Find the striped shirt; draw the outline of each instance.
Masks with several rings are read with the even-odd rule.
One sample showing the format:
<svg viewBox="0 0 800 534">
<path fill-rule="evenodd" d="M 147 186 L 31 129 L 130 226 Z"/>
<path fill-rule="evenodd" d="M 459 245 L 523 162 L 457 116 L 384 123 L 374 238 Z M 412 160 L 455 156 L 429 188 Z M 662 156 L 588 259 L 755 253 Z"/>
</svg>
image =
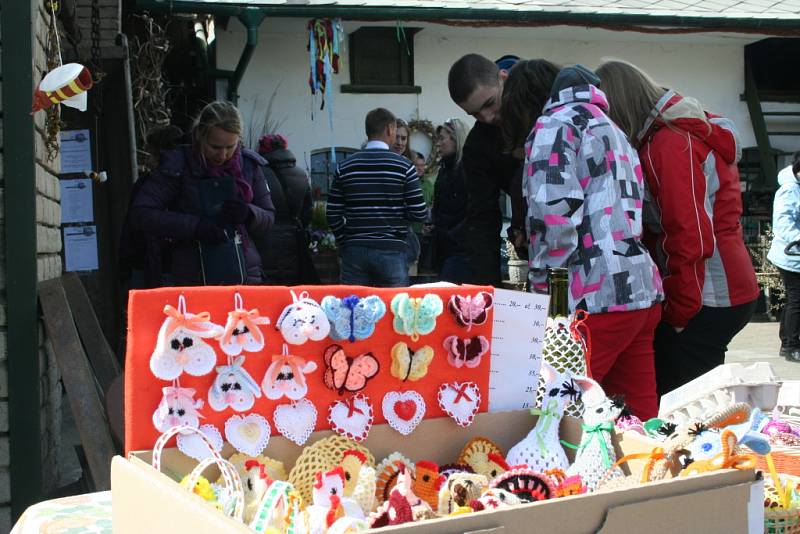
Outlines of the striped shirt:
<svg viewBox="0 0 800 534">
<path fill-rule="evenodd" d="M 405 240 L 410 222 L 424 222 L 427 211 L 416 170 L 409 160 L 388 150 L 385 144 L 371 141 L 366 149 L 354 154 L 340 164 L 336 170 L 327 201 L 327 220 L 340 248 L 348 245 L 405 251 L 406 247 Z"/>
</svg>

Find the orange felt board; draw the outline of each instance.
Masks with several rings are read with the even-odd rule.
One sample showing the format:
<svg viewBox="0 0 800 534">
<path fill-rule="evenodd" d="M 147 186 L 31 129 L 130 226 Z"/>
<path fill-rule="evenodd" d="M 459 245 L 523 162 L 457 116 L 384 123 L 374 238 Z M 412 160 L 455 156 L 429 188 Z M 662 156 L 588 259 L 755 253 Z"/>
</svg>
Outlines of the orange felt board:
<svg viewBox="0 0 800 534">
<path fill-rule="evenodd" d="M 426 401 L 425 418 L 447 417 L 437 402 L 437 392 L 442 383 L 472 381 L 478 385 L 481 393 L 480 412 L 487 412 L 491 349 L 485 354 L 476 368 L 455 368 L 448 363 L 443 341 L 447 336 L 456 335 L 463 338 L 483 335 L 491 344 L 493 309 L 484 325 L 474 325 L 470 331 L 458 325 L 446 305 L 452 295 L 472 296 L 481 291 L 494 292 L 492 287 L 470 286 L 400 288 L 375 288 L 355 286 L 298 286 L 291 289 L 298 295 L 304 290 L 318 303 L 327 295 L 343 298 L 354 294 L 360 297 L 376 295 L 386 304 L 386 314 L 377 322 L 375 332 L 365 340 L 352 342 L 346 339 L 335 341 L 328 337 L 320 341 L 308 341 L 301 345 L 288 345 L 291 354 L 316 362 L 317 370 L 307 375 L 308 393 L 306 397 L 315 404 L 318 414 L 315 430 L 329 429 L 328 408 L 334 401 L 348 398 L 326 387 L 323 380 L 325 367 L 323 353 L 330 344 L 340 344 L 348 356 L 355 357 L 369 350 L 380 363 L 380 370 L 360 393 L 369 397 L 374 413 L 374 424 L 386 423 L 381 407 L 383 396 L 390 391 L 416 390 Z M 271 324 L 260 327 L 265 336 L 265 348 L 259 353 L 242 353 L 246 358 L 243 366 L 260 385 L 273 355 L 280 354 L 285 339 L 275 326 L 284 307 L 292 303 L 290 288 L 279 286 L 224 286 L 218 287 L 166 288 L 130 292 L 128 315 L 128 332 L 125 377 L 125 451 L 152 449 L 160 434 L 152 422 L 152 416 L 162 398 L 162 388 L 173 384 L 153 376 L 149 364 L 159 330 L 166 317 L 162 310 L 167 304 L 177 308 L 179 296 L 184 295 L 188 313 L 210 312 L 212 322 L 224 326 L 229 312 L 233 310 L 235 294 L 240 293 L 246 310 L 257 308 L 262 316 L 269 317 Z M 433 292 L 442 298 L 444 310 L 437 318 L 435 331 L 414 341 L 408 336 L 396 333 L 393 328 L 392 297 L 403 292 L 417 298 Z M 236 412 L 231 407 L 217 413 L 207 404 L 208 393 L 218 373 L 214 372 L 197 378 L 184 373 L 180 377 L 180 386 L 196 389 L 195 399 L 204 399 L 201 424 L 214 424 L 224 437 L 225 422 L 234 414 L 260 413 L 269 421 L 274 435 L 273 411 L 277 405 L 290 403 L 290 399 L 268 400 L 263 394 L 247 412 Z M 428 344 L 435 354 L 426 375 L 418 381 L 401 381 L 391 375 L 391 347 L 402 340 L 414 351 Z M 207 342 L 217 352 L 217 365 L 226 365 L 227 359 L 215 339 Z"/>
</svg>

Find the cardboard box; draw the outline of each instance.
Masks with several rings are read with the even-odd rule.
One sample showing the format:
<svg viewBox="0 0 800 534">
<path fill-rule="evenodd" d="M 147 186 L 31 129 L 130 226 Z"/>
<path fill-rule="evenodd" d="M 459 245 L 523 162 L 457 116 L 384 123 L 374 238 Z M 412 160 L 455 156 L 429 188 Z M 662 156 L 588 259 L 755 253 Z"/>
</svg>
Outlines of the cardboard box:
<svg viewBox="0 0 800 534">
<path fill-rule="evenodd" d="M 718 532 L 727 534 L 763 531 L 763 483 L 756 471 L 725 470 L 693 477 L 672 479 L 623 490 L 582 495 L 524 505 L 505 510 L 471 514 L 379 529 L 373 532 L 524 534 L 533 532 L 562 533 L 661 533 Z M 112 466 L 113 527 L 115 534 L 170 534 L 188 532 L 193 534 L 246 533 L 252 532 L 244 525 L 229 518 L 181 487 L 166 474 L 156 472 L 150 465 L 151 451 L 132 452 L 129 458 L 115 457 Z M 403 437 L 386 425 L 374 426 L 365 444 L 379 460 L 396 450 L 414 460 L 427 459 L 442 463 L 454 461 L 465 443 L 473 436 L 487 436 L 506 450 L 526 435 L 536 421 L 527 411 L 478 414 L 470 428 L 462 429 L 447 419 L 425 420 L 409 437 Z M 279 436 L 273 436 L 264 454 L 283 461 L 289 469 L 301 451 L 299 447 Z M 175 449 L 164 450 L 162 471 L 178 477 L 188 473 L 196 463 Z M 618 455 L 650 451 L 654 443 L 630 434 L 618 436 L 615 445 Z M 576 420 L 565 418 L 561 425 L 561 436 L 574 444 L 580 441 L 580 425 Z M 329 435 L 330 430 L 314 433 L 308 443 Z M 630 468 L 635 472 L 642 467 L 635 462 Z"/>
</svg>

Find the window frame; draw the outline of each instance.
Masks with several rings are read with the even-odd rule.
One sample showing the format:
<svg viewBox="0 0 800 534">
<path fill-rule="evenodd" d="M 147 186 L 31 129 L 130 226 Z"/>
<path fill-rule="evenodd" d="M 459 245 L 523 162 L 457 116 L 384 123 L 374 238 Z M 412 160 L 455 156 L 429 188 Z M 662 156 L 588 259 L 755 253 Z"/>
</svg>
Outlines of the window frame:
<svg viewBox="0 0 800 534">
<path fill-rule="evenodd" d="M 382 26 L 363 26 L 348 35 L 350 84 L 342 84 L 341 93 L 405 94 L 421 94 L 421 87 L 414 84 L 414 35 L 419 32 L 422 28 L 403 28 L 403 34 L 406 47 L 401 42 L 398 48 L 398 55 L 396 67 L 399 71 L 400 84 L 384 84 L 364 83 L 359 73 L 361 65 L 360 53 L 366 42 L 384 39 L 396 39 L 397 28 Z"/>
</svg>

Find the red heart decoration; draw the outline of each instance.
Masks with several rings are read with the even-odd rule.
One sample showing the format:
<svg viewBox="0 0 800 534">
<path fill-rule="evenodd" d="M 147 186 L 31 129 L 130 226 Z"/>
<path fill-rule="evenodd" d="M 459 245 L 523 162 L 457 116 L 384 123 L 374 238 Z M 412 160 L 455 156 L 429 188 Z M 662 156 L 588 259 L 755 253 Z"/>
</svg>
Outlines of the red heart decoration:
<svg viewBox="0 0 800 534">
<path fill-rule="evenodd" d="M 404 401 L 396 401 L 394 405 L 394 410 L 398 417 L 406 421 L 413 419 L 416 413 L 417 409 L 416 403 L 412 400 L 406 400 Z"/>
</svg>

